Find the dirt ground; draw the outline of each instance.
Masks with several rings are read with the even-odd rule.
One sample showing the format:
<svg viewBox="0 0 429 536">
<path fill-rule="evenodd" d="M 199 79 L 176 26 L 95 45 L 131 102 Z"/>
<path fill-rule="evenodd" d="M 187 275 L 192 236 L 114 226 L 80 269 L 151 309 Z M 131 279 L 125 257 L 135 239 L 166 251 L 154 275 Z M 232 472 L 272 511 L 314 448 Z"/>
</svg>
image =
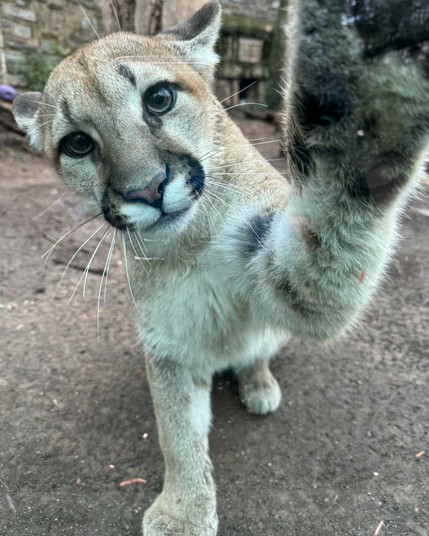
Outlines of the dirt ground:
<svg viewBox="0 0 429 536">
<path fill-rule="evenodd" d="M 0 536 L 138 536 L 143 512 L 162 489 L 163 466 L 144 368 L 143 352 L 136 340 L 132 308 L 119 249 L 114 253 L 105 304 L 101 298 L 99 336 L 97 332 L 97 305 L 101 275 L 107 253 L 107 244 L 101 247 L 94 260 L 83 299 L 82 283 L 71 302 L 70 297 L 97 242 L 91 240 L 74 260 L 57 289 L 64 268 L 73 253 L 98 226 L 91 222 L 65 238 L 45 263 L 41 256 L 55 240 L 85 218 L 86 213 L 42 159 L 19 150 L 0 148 L 1 285 L 0 290 L 1 339 L 0 350 Z M 227 375 L 215 379 L 213 390 L 214 423 L 211 435 L 211 451 L 218 491 L 220 525 L 219 536 L 372 536 L 378 529 L 380 536 L 429 536 L 429 409 L 428 404 L 429 348 L 429 199 L 414 200 L 404 219 L 402 243 L 385 284 L 357 331 L 331 348 L 294 339 L 275 362 L 273 368 L 285 395 L 282 407 L 275 415 L 263 419 L 250 415 L 241 407 L 233 380 Z M 275 136 L 271 125 L 241 121 L 249 137 Z M 276 144 L 261 145 L 268 157 L 278 157 Z M 122 480 L 143 477 L 147 482 L 120 487 Z"/>
</svg>

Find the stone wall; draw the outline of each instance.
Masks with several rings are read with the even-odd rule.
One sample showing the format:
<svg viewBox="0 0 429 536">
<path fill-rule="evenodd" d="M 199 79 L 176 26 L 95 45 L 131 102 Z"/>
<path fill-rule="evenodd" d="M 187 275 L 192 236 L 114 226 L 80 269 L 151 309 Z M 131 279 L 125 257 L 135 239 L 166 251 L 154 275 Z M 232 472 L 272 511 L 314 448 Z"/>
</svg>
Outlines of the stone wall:
<svg viewBox="0 0 429 536">
<path fill-rule="evenodd" d="M 84 43 L 96 39 L 96 32 L 101 35 L 107 33 L 107 28 L 117 29 L 116 21 L 109 21 L 110 0 L 0 0 L 0 84 L 8 84 L 20 87 L 24 86 L 23 79 L 17 75 L 17 69 L 31 59 L 30 53 L 39 52 L 49 59 L 53 59 L 69 53 Z M 264 99 L 264 84 L 268 79 L 269 74 L 264 61 L 264 52 L 271 40 L 273 27 L 280 0 L 221 0 L 224 13 L 224 21 L 222 35 L 218 48 L 222 58 L 216 89 L 219 97 L 229 105 L 237 104 L 242 98 L 260 101 Z M 165 29 L 178 22 L 190 16 L 192 12 L 203 4 L 205 0 L 192 0 L 183 3 L 187 8 L 178 10 L 178 0 L 164 0 L 162 25 Z M 243 93 L 226 98 L 256 80 L 260 81 Z M 151 0 L 145 0 L 140 3 L 142 8 L 149 7 Z"/>
<path fill-rule="evenodd" d="M 98 0 L 0 0 L 0 83 L 13 85 L 19 87 L 23 85 L 23 80 L 16 74 L 19 66 L 25 65 L 31 53 L 40 52 L 46 57 L 52 59 L 68 53 L 96 37 L 95 32 L 103 34 L 103 25 Z"/>
<path fill-rule="evenodd" d="M 220 0 L 225 15 L 242 16 L 252 19 L 256 19 L 273 21 L 276 17 L 277 11 L 280 4 L 280 0 Z"/>
<path fill-rule="evenodd" d="M 217 73 L 216 92 L 218 97 L 228 106 L 234 106 L 242 102 L 255 102 L 264 103 L 265 99 L 267 86 L 270 82 L 270 74 L 267 60 L 273 35 L 273 31 L 279 6 L 279 0 L 221 0 L 223 11 L 223 26 L 221 38 L 218 45 L 219 52 L 221 56 L 221 63 Z"/>
</svg>

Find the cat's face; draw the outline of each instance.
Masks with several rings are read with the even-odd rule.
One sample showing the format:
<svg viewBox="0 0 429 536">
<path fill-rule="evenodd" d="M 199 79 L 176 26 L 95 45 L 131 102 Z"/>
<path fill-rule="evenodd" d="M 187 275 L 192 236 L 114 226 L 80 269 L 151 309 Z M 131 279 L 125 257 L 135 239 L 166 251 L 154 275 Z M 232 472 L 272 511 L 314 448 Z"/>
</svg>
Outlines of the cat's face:
<svg viewBox="0 0 429 536">
<path fill-rule="evenodd" d="M 28 132 L 33 145 L 42 148 L 57 168 L 64 181 L 74 190 L 88 199 L 96 201 L 108 222 L 119 229 L 138 227 L 142 230 L 181 224 L 190 218 L 206 183 L 210 169 L 210 155 L 216 152 L 215 135 L 216 114 L 219 108 L 208 86 L 216 59 L 212 48 L 217 32 L 217 11 L 213 9 L 205 26 L 190 40 L 179 40 L 174 33 L 148 38 L 125 33 L 114 34 L 85 46 L 58 65 L 51 75 L 42 95 L 26 94 L 26 111 L 21 103 L 14 107 L 17 120 Z M 209 30 L 210 44 L 203 34 Z"/>
</svg>

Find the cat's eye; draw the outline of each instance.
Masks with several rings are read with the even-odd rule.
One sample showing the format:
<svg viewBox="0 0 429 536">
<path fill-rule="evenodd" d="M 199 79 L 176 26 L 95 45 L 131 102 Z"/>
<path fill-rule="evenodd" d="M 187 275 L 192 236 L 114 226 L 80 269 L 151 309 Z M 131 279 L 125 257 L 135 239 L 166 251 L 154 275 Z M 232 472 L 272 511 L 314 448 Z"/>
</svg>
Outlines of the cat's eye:
<svg viewBox="0 0 429 536">
<path fill-rule="evenodd" d="M 94 142 L 90 136 L 85 133 L 80 131 L 76 131 L 69 134 L 62 139 L 59 146 L 59 151 L 64 154 L 72 158 L 82 158 L 86 156 L 93 151 L 95 146 Z"/>
<path fill-rule="evenodd" d="M 144 101 L 147 111 L 154 115 L 161 115 L 166 113 L 171 110 L 175 103 L 176 95 L 173 87 L 165 82 L 160 84 L 157 84 L 151 87 L 145 92 Z"/>
</svg>

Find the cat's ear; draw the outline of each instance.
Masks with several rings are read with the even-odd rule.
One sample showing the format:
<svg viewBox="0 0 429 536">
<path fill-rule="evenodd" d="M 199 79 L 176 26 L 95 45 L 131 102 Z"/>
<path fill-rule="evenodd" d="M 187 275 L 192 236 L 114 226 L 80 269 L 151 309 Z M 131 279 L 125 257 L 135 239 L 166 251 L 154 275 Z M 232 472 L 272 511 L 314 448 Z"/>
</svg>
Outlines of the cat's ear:
<svg viewBox="0 0 429 536">
<path fill-rule="evenodd" d="M 187 21 L 181 24 L 175 26 L 164 34 L 174 38 L 175 49 L 206 81 L 210 82 L 213 80 L 215 68 L 220 58 L 215 51 L 214 47 L 219 36 L 221 25 L 221 5 L 216 1 L 207 3 L 201 8 Z"/>
<path fill-rule="evenodd" d="M 43 141 L 40 129 L 37 123 L 37 112 L 42 94 L 39 92 L 27 92 L 18 95 L 14 100 L 12 106 L 12 111 L 17 124 L 27 135 L 30 145 L 40 151 L 43 149 Z"/>
</svg>

